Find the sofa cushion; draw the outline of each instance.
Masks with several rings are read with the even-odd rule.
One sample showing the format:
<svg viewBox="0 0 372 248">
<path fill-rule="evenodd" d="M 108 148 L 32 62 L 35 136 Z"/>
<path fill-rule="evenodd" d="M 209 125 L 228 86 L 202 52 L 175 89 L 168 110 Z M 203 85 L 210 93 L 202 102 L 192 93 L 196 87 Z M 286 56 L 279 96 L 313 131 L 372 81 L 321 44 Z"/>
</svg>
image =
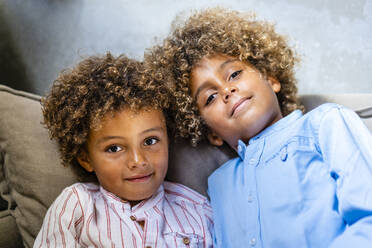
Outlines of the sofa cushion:
<svg viewBox="0 0 372 248">
<path fill-rule="evenodd" d="M 2 248 L 12 248 L 23 247 L 22 237 L 19 234 L 15 219 L 11 214 L 9 210 L 3 210 L 5 211 L 0 211 L 0 246 Z"/>
<path fill-rule="evenodd" d="M 1 195 L 8 203 L 8 207 L 11 214 L 15 219 L 17 225 L 26 247 L 32 247 L 33 243 L 42 223 L 44 215 L 47 209 L 62 189 L 76 181 L 74 173 L 68 168 L 61 166 L 56 146 L 49 138 L 47 131 L 41 124 L 42 118 L 40 103 L 40 97 L 20 91 L 16 91 L 4 86 L 0 86 L 0 150 L 3 166 L 0 171 L 0 185 Z"/>
</svg>

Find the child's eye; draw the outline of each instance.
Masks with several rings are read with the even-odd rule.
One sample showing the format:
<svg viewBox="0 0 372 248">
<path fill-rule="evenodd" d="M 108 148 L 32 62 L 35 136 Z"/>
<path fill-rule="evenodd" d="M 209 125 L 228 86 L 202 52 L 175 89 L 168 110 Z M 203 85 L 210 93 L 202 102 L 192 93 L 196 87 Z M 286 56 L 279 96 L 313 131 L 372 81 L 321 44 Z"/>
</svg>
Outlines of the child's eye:
<svg viewBox="0 0 372 248">
<path fill-rule="evenodd" d="M 207 106 L 208 105 L 213 101 L 216 96 L 216 94 L 212 94 L 207 98 L 205 106 L 206 105 Z"/>
<path fill-rule="evenodd" d="M 118 152 L 122 150 L 122 148 L 116 145 L 111 145 L 113 146 L 110 146 L 105 150 L 110 153 L 114 153 Z"/>
<path fill-rule="evenodd" d="M 243 70 L 238 70 L 240 71 L 236 71 L 231 74 L 229 78 L 230 80 L 234 79 L 239 76 L 242 71 Z"/>
<path fill-rule="evenodd" d="M 159 142 L 159 139 L 152 137 L 153 138 L 149 138 L 144 141 L 144 145 L 147 146 L 155 145 L 155 144 Z"/>
</svg>

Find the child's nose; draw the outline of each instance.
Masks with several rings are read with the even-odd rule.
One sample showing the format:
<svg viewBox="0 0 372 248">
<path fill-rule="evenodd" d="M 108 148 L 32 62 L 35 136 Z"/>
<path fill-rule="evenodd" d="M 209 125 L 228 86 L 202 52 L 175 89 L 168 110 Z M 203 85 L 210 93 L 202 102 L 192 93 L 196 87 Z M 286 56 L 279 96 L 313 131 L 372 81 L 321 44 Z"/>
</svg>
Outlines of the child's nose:
<svg viewBox="0 0 372 248">
<path fill-rule="evenodd" d="M 223 93 L 223 99 L 225 103 L 228 102 L 229 99 L 231 95 L 237 91 L 237 88 L 233 86 L 229 86 L 229 87 L 224 88 Z"/>
<path fill-rule="evenodd" d="M 137 167 L 142 167 L 147 165 L 147 161 L 143 153 L 140 149 L 133 149 L 131 152 L 129 157 L 127 163 L 129 169 L 133 169 Z"/>
</svg>

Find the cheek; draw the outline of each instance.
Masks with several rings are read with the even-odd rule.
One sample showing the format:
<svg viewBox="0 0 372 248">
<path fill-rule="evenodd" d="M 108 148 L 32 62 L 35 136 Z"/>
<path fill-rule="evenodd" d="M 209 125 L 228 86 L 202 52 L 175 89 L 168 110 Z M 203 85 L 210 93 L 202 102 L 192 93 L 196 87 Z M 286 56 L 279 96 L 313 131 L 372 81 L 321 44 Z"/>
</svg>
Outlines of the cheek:
<svg viewBox="0 0 372 248">
<path fill-rule="evenodd" d="M 201 115 L 202 118 L 210 129 L 217 131 L 217 129 L 223 129 L 228 127 L 228 121 L 225 117 L 224 113 L 221 109 L 223 108 L 217 108 L 206 111 L 204 111 Z"/>
<path fill-rule="evenodd" d="M 113 178 L 116 176 L 120 176 L 122 172 L 123 167 L 126 163 L 125 158 L 122 156 L 115 158 L 109 158 L 99 160 L 101 161 L 96 161 L 101 165 L 95 167 L 95 172 L 97 176 L 97 177 L 106 178 Z"/>
<path fill-rule="evenodd" d="M 121 166 L 118 166 L 111 164 L 110 165 L 101 167 L 95 171 L 96 175 L 100 177 L 112 177 L 119 174 L 120 169 L 121 171 Z"/>
<path fill-rule="evenodd" d="M 224 110 L 226 110 L 222 107 L 225 107 L 221 104 L 220 103 L 218 99 L 215 99 L 215 101 L 211 106 L 207 107 L 200 111 L 200 115 L 204 121 L 212 123 L 213 122 L 217 122 L 223 118 Z"/>
<path fill-rule="evenodd" d="M 166 146 L 156 152 L 150 154 L 149 160 L 150 162 L 157 170 L 166 172 L 168 168 L 168 147 Z"/>
<path fill-rule="evenodd" d="M 101 185 L 106 189 L 110 191 L 112 186 L 116 184 L 117 182 L 121 181 L 121 172 L 120 172 L 116 170 L 101 170 L 95 172 L 99 183 Z"/>
<path fill-rule="evenodd" d="M 168 168 L 168 151 L 166 151 L 166 153 L 165 151 L 163 155 L 159 160 L 159 165 L 162 169 L 162 170 L 166 172 Z"/>
</svg>

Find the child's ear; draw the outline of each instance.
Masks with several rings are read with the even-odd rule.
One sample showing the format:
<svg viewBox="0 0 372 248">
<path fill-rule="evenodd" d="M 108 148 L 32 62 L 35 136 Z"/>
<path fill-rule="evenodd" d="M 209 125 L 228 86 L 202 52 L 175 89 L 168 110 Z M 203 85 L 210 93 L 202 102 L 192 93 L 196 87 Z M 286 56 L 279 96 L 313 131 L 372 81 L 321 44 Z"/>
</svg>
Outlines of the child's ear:
<svg viewBox="0 0 372 248">
<path fill-rule="evenodd" d="M 79 156 L 78 154 L 77 160 L 82 167 L 87 171 L 89 172 L 93 172 L 94 170 L 90 163 L 88 154 L 84 151 L 80 151 Z"/>
<path fill-rule="evenodd" d="M 210 132 L 207 136 L 208 139 L 211 144 L 217 146 L 222 146 L 223 144 L 223 139 L 215 133 L 213 132 L 214 131 Z"/>
<path fill-rule="evenodd" d="M 278 93 L 279 92 L 281 88 L 281 84 L 280 83 L 276 78 L 269 76 L 268 80 L 271 86 L 271 87 L 275 93 Z"/>
</svg>

